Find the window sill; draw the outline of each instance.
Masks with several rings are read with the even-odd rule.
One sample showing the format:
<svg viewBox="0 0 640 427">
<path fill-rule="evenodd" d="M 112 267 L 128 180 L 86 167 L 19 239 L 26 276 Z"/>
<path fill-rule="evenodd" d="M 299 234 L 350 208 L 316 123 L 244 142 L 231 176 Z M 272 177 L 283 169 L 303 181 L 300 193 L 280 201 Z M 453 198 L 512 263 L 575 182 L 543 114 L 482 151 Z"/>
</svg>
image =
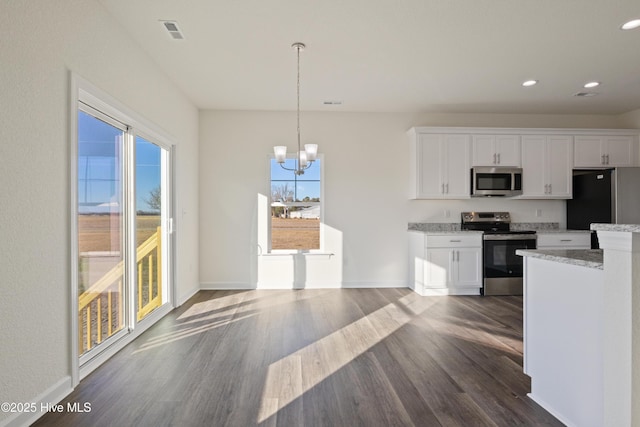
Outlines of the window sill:
<svg viewBox="0 0 640 427">
<path fill-rule="evenodd" d="M 305 257 L 311 257 L 322 256 L 331 257 L 335 255 L 334 253 L 324 252 L 316 252 L 294 251 L 288 251 L 282 250 L 284 251 L 270 252 L 259 254 L 257 256 L 270 257 L 288 257 L 292 256 L 301 255 Z"/>
</svg>

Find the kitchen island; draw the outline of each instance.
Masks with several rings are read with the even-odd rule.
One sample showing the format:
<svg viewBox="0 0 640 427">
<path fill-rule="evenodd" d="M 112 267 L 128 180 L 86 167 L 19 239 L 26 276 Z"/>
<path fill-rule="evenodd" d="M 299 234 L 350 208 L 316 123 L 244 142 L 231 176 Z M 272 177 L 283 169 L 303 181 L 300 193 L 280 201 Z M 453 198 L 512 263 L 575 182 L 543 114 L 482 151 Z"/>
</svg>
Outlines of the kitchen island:
<svg viewBox="0 0 640 427">
<path fill-rule="evenodd" d="M 640 424 L 640 377 L 638 359 L 640 346 L 640 225 L 625 226 L 605 224 L 593 224 L 592 229 L 597 231 L 602 250 L 523 250 L 516 252 L 524 258 L 524 372 L 531 377 L 531 390 L 530 397 L 569 426 L 630 426 Z"/>
</svg>

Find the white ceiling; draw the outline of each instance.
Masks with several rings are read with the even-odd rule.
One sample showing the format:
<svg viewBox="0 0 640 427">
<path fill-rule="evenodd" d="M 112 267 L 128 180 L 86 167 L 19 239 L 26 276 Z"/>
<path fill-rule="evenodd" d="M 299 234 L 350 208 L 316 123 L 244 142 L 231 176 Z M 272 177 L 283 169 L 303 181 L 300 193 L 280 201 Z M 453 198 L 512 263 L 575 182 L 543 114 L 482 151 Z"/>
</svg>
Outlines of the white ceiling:
<svg viewBox="0 0 640 427">
<path fill-rule="evenodd" d="M 296 51 L 289 46 L 298 40 L 308 46 L 301 54 L 301 110 L 332 111 L 618 114 L 640 108 L 640 29 L 623 31 L 618 28 L 628 20 L 640 17 L 640 0 L 225 0 L 99 0 L 180 88 L 200 109 L 295 110 L 296 78 Z M 181 41 L 172 40 L 159 20 L 176 20 L 186 39 Z M 594 79 L 603 82 L 597 89 L 586 90 L 581 85 Z M 597 91 L 596 97 L 582 98 L 571 96 L 578 91 Z M 525 79 L 537 79 L 541 83 L 528 89 L 520 86 Z M 342 106 L 325 106 L 323 101 L 342 101 Z"/>
</svg>

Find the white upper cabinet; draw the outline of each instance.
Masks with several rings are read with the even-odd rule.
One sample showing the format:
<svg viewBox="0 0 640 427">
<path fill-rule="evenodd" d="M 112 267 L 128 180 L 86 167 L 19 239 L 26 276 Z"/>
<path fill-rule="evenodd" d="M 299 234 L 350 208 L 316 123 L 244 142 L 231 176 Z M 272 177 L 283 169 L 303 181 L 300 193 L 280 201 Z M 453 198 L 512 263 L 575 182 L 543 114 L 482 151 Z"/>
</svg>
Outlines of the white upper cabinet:
<svg viewBox="0 0 640 427">
<path fill-rule="evenodd" d="M 411 183 L 410 198 L 417 199 L 463 199 L 470 198 L 470 136 L 461 134 L 440 134 L 416 133 L 412 139 L 410 166 Z"/>
<path fill-rule="evenodd" d="M 517 167 L 521 167 L 521 140 L 519 135 L 472 135 L 472 149 L 473 153 L 472 166 L 496 166 Z"/>
<path fill-rule="evenodd" d="M 557 135 L 523 135 L 522 142 L 523 195 L 519 198 L 551 199 L 556 198 L 572 198 L 573 139 L 571 136 Z"/>
<path fill-rule="evenodd" d="M 575 137 L 575 153 L 574 164 L 575 168 L 610 167 L 619 167 L 638 166 L 637 137 L 632 135 L 602 136 L 581 135 Z"/>
<path fill-rule="evenodd" d="M 411 137 L 410 160 L 410 199 L 470 199 L 470 170 L 472 166 L 495 167 L 521 167 L 523 171 L 522 181 L 523 194 L 514 199 L 567 199 L 572 197 L 572 169 L 640 166 L 640 130 L 628 129 L 553 129 L 414 127 L 409 132 Z"/>
</svg>

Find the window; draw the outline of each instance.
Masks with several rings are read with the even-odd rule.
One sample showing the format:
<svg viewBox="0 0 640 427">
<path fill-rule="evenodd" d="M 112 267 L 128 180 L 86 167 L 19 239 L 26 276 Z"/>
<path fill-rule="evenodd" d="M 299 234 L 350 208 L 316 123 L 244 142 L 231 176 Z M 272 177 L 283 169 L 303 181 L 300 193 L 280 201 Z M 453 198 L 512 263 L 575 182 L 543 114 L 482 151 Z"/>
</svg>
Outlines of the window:
<svg viewBox="0 0 640 427">
<path fill-rule="evenodd" d="M 291 171 L 285 170 L 272 157 L 270 166 L 271 250 L 320 250 L 320 227 L 322 207 L 321 202 L 321 170 L 322 160 L 318 159 L 301 175 L 297 175 Z M 283 165 L 288 168 L 295 168 L 295 158 L 288 158 Z"/>
</svg>

